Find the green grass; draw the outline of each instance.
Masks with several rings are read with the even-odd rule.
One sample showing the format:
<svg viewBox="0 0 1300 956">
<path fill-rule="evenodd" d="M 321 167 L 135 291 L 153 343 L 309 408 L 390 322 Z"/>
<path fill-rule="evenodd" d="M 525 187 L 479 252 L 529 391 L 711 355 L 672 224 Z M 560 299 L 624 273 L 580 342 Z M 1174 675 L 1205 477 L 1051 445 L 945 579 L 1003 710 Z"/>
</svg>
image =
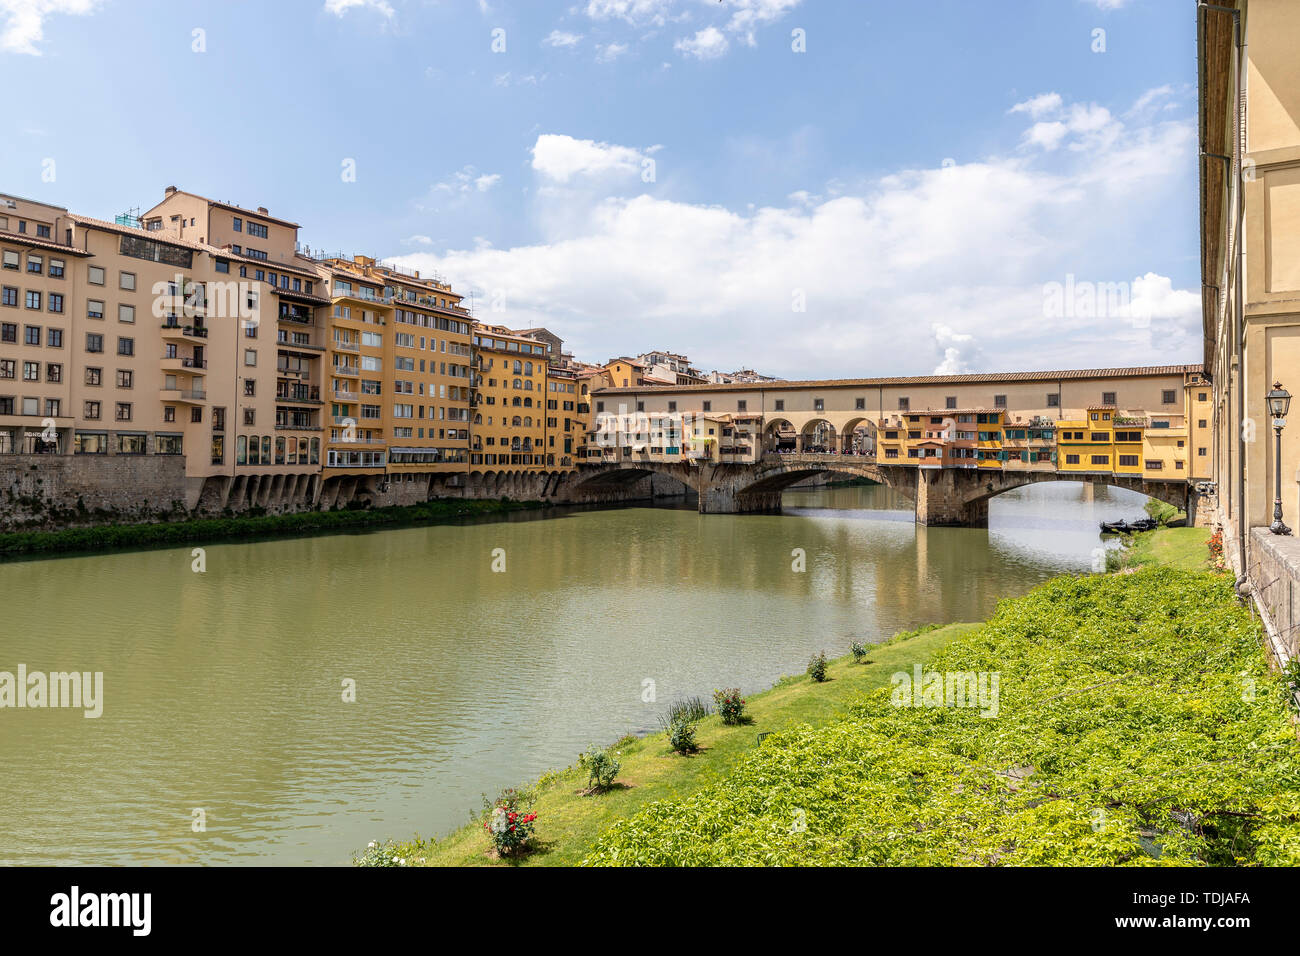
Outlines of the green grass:
<svg viewBox="0 0 1300 956">
<path fill-rule="evenodd" d="M 602 831 L 652 802 L 681 797 L 724 779 L 756 746 L 759 732 L 786 730 L 803 724 L 822 725 L 842 714 L 857 696 L 889 684 L 890 675 L 927 659 L 945 644 L 980 628 L 978 623 L 962 623 L 919 629 L 869 649 L 868 663 L 854 664 L 850 655 L 830 661 L 828 682 L 816 684 L 806 675 L 784 678 L 772 689 L 746 696 L 748 724 L 726 727 L 716 714 L 703 719 L 698 728 L 699 753 L 686 757 L 673 754 L 663 733 L 625 738 L 614 746 L 623 767 L 613 790 L 585 797 L 586 774 L 575 766 L 544 777 L 538 784 L 536 849 L 515 865 L 573 865 L 583 860 Z M 489 841 L 481 826 L 473 822 L 439 841 L 399 842 L 392 853 L 413 863 L 442 866 L 499 864 L 488 856 Z"/>
<path fill-rule="evenodd" d="M 1170 527 L 1134 534 L 1127 543 L 1120 559 L 1121 566 L 1134 568 L 1156 565 L 1191 571 L 1207 569 L 1209 557 L 1208 544 L 1211 532 L 1206 528 L 1184 527 Z"/>
</svg>

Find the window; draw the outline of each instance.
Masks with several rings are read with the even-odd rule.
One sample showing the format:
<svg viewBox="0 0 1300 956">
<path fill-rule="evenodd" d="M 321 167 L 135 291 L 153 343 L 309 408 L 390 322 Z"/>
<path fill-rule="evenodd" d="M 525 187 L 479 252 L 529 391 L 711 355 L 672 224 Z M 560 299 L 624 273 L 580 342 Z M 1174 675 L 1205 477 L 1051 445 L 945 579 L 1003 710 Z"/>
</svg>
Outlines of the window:
<svg viewBox="0 0 1300 956">
<path fill-rule="evenodd" d="M 1055 408 L 1060 406 L 1060 397 L 1059 393 L 1049 393 L 1046 397 L 1046 407 Z"/>
<path fill-rule="evenodd" d="M 165 406 L 163 410 L 163 416 L 164 422 L 173 423 L 175 422 L 175 406 Z"/>
<path fill-rule="evenodd" d="M 1206 392 L 1198 392 L 1198 401 L 1204 402 L 1208 400 L 1208 396 Z"/>
<path fill-rule="evenodd" d="M 783 399 L 778 399 L 774 401 L 774 411 L 784 411 L 785 407 L 785 403 Z"/>
<path fill-rule="evenodd" d="M 910 407 L 910 399 L 907 397 L 900 397 L 898 400 L 898 410 L 903 411 L 907 411 Z"/>
<path fill-rule="evenodd" d="M 27 258 L 27 272 L 30 274 L 36 274 L 38 275 L 43 273 L 43 257 L 38 255 L 29 254 Z"/>
<path fill-rule="evenodd" d="M 945 409 L 957 409 L 957 396 L 947 396 L 945 399 Z M 862 404 L 857 407 L 861 408 Z"/>
<path fill-rule="evenodd" d="M 268 238 L 269 233 L 267 226 L 250 221 L 247 225 L 247 234 L 256 238 Z"/>
<path fill-rule="evenodd" d="M 1146 460 L 1145 465 L 1147 470 L 1157 471 L 1163 469 L 1163 460 Z"/>
<path fill-rule="evenodd" d="M 25 361 L 23 364 L 23 380 L 31 382 L 40 382 L 40 362 Z"/>
<path fill-rule="evenodd" d="M 820 398 L 816 398 L 814 401 L 814 411 L 824 411 L 824 399 Z"/>
<path fill-rule="evenodd" d="M 18 303 L 18 289 L 15 287 L 4 286 L 2 291 L 0 300 L 0 304 L 9 307 L 17 307 Z"/>
<path fill-rule="evenodd" d="M 14 323 L 0 323 L 0 341 L 12 343 L 17 343 L 17 325 Z"/>
<path fill-rule="evenodd" d="M 16 251 L 4 250 L 3 255 L 3 268 L 16 271 L 19 269 L 20 261 L 19 255 Z"/>
<path fill-rule="evenodd" d="M 256 379 L 247 378 L 243 379 L 244 387 L 243 394 L 247 397 L 254 397 L 256 393 Z"/>
<path fill-rule="evenodd" d="M 104 302 L 97 300 L 88 300 L 87 305 L 87 317 L 91 319 L 103 319 L 104 315 Z"/>
<path fill-rule="evenodd" d="M 64 260 L 51 258 L 47 274 L 52 278 L 63 278 L 65 275 L 66 265 Z"/>
<path fill-rule="evenodd" d="M 178 435 L 165 435 L 159 434 L 155 436 L 155 453 L 159 455 L 179 455 L 183 453 L 182 444 L 182 436 Z"/>
<path fill-rule="evenodd" d="M 101 417 L 101 403 L 98 401 L 86 401 L 83 405 L 83 417 L 88 420 L 99 420 Z"/>
<path fill-rule="evenodd" d="M 27 291 L 25 295 L 25 300 L 26 308 L 33 310 L 40 310 L 42 302 L 42 293 L 38 291 Z"/>
<path fill-rule="evenodd" d="M 38 238 L 50 238 L 51 234 L 51 226 L 44 224 L 37 224 L 36 226 Z"/>
<path fill-rule="evenodd" d="M 1162 404 L 1175 404 L 1176 400 L 1176 390 L 1169 389 L 1165 390 L 1162 390 Z"/>
<path fill-rule="evenodd" d="M 50 293 L 48 296 L 48 311 L 52 313 L 62 313 L 64 310 L 64 297 L 62 294 Z"/>
<path fill-rule="evenodd" d="M 702 410 L 706 412 L 711 411 L 711 401 L 704 401 L 702 404 Z"/>
<path fill-rule="evenodd" d="M 119 304 L 118 309 L 118 321 L 124 323 L 135 323 L 135 310 L 134 306 L 125 304 Z"/>
<path fill-rule="evenodd" d="M 119 337 L 118 340 L 117 354 L 125 356 L 130 356 L 134 355 L 134 339 L 127 337 Z"/>
<path fill-rule="evenodd" d="M 737 405 L 737 409 L 739 412 L 743 412 L 747 411 L 747 400 L 738 400 Z"/>
<path fill-rule="evenodd" d="M 247 366 L 252 367 L 257 365 L 257 351 L 252 349 L 247 349 L 244 353 L 244 365 Z"/>
<path fill-rule="evenodd" d="M 58 363 L 47 363 L 46 370 L 46 380 L 50 383 L 61 383 L 62 379 L 62 365 Z"/>
<path fill-rule="evenodd" d="M 14 379 L 16 376 L 16 360 L 10 359 L 0 359 L 0 379 Z"/>
<path fill-rule="evenodd" d="M 136 274 L 123 271 L 119 273 L 119 287 L 124 290 L 133 291 L 136 289 Z"/>
<path fill-rule="evenodd" d="M 87 333 L 86 340 L 86 348 L 87 352 L 95 353 L 99 353 L 103 351 L 103 337 L 101 334 Z"/>
<path fill-rule="evenodd" d="M 242 232 L 243 223 L 241 217 L 233 217 L 232 221 L 232 225 L 233 231 L 238 232 Z"/>
<path fill-rule="evenodd" d="M 1103 443 L 1109 441 L 1107 432 L 1090 432 L 1090 441 Z"/>
<path fill-rule="evenodd" d="M 243 421 L 245 426 L 255 426 L 255 409 L 249 408 L 245 408 L 243 411 Z"/>
<path fill-rule="evenodd" d="M 133 372 L 130 370 L 118 370 L 116 373 L 116 385 L 120 388 L 133 388 Z"/>
<path fill-rule="evenodd" d="M 88 281 L 90 284 L 103 286 L 105 283 L 105 270 L 101 267 L 91 265 L 88 269 Z"/>
<path fill-rule="evenodd" d="M 89 386 L 100 386 L 102 383 L 102 368 L 94 367 L 86 367 L 85 372 L 85 384 Z"/>
<path fill-rule="evenodd" d="M 147 450 L 146 435 L 142 434 L 125 434 L 119 433 L 117 437 L 117 453 L 121 455 L 144 455 Z"/>
<path fill-rule="evenodd" d="M 677 401 L 668 401 L 668 412 L 677 412 Z"/>
<path fill-rule="evenodd" d="M 1117 405 L 1117 393 L 1112 391 L 1102 393 L 1101 405 L 1111 406 Z"/>
<path fill-rule="evenodd" d="M 216 259 L 214 264 L 216 273 L 229 274 L 229 261 L 222 259 Z"/>
<path fill-rule="evenodd" d="M 855 399 L 855 410 L 865 410 L 865 398 L 860 397 Z"/>
<path fill-rule="evenodd" d="M 1078 465 L 1080 462 L 1080 456 L 1076 454 L 1066 454 L 1066 464 L 1074 465 Z"/>
<path fill-rule="evenodd" d="M 1120 467 L 1137 467 L 1139 463 L 1139 457 L 1136 455 L 1118 455 L 1118 463 Z"/>
<path fill-rule="evenodd" d="M 116 405 L 115 417 L 117 421 L 130 421 L 132 417 L 132 404 L 118 402 Z"/>
<path fill-rule="evenodd" d="M 994 395 L 994 406 L 997 408 L 1007 408 L 1007 398 L 1005 394 Z"/>
<path fill-rule="evenodd" d="M 40 346 L 41 326 L 28 325 L 24 327 L 24 336 L 25 344 L 29 346 Z"/>
</svg>

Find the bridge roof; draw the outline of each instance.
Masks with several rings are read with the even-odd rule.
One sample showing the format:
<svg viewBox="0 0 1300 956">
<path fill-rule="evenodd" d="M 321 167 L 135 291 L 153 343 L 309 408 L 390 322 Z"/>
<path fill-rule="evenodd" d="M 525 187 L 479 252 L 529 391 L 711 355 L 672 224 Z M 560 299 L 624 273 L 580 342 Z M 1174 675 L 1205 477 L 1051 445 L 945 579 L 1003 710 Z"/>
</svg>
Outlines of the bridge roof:
<svg viewBox="0 0 1300 956">
<path fill-rule="evenodd" d="M 816 387 L 889 387 L 894 386 L 1030 382 L 1068 380 L 1181 375 L 1204 372 L 1204 365 L 1144 366 L 1115 368 L 1042 371 L 1021 371 L 933 376 L 903 376 L 849 379 L 776 381 L 750 384 L 744 383 L 607 388 L 598 390 L 603 394 L 629 394 L 642 392 L 647 389 L 692 392 L 778 390 L 806 389 Z"/>
</svg>

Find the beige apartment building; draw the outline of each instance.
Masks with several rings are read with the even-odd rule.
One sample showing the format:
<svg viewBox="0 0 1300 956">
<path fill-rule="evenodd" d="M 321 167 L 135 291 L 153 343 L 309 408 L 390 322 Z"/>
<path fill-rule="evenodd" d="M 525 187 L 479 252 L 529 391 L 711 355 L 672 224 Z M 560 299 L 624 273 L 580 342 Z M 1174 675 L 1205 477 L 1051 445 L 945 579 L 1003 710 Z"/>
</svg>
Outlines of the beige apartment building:
<svg viewBox="0 0 1300 956">
<path fill-rule="evenodd" d="M 248 490 L 248 478 L 269 493 L 261 478 L 291 471 L 275 467 L 275 347 L 259 320 L 268 306 L 256 284 L 237 282 L 235 259 L 219 248 L 129 216 L 111 222 L 74 214 L 62 208 L 7 196 L 0 198 L 0 245 L 3 249 L 5 321 L 0 340 L 0 449 L 84 456 L 156 458 L 152 473 L 180 475 L 184 491 L 173 496 L 191 508 L 207 493 L 209 505 L 226 506 L 240 470 L 234 448 L 259 435 L 257 469 L 243 474 L 239 491 Z M 11 325 L 21 344 L 9 342 Z"/>
</svg>

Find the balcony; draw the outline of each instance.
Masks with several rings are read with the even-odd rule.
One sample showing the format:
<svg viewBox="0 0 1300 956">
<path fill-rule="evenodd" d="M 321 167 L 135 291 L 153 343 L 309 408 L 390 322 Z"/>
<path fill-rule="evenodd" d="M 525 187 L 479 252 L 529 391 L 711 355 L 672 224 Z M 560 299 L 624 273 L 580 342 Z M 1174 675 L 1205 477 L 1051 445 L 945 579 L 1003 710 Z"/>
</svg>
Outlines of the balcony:
<svg viewBox="0 0 1300 956">
<path fill-rule="evenodd" d="M 166 322 L 161 325 L 163 339 L 179 339 L 184 340 L 193 338 L 206 339 L 208 331 L 206 327 L 195 325 L 186 325 Z"/>
<path fill-rule="evenodd" d="M 331 367 L 331 373 L 335 375 L 358 378 L 360 377 L 360 371 L 359 366 L 353 365 L 339 365 Z"/>
<path fill-rule="evenodd" d="M 353 352 L 359 352 L 359 343 L 347 342 L 337 340 L 333 340 L 332 346 L 335 350 Z"/>
<path fill-rule="evenodd" d="M 184 372 L 200 376 L 204 375 L 208 364 L 206 360 L 179 356 L 164 356 L 161 361 L 161 367 L 163 371 L 172 372 Z"/>
<path fill-rule="evenodd" d="M 206 401 L 206 390 L 190 388 L 189 389 L 173 388 L 164 388 L 160 390 L 160 400 L 164 402 L 170 402 L 182 404 L 200 404 Z"/>
<path fill-rule="evenodd" d="M 320 390 L 319 386 L 295 386 L 288 388 L 278 388 L 276 394 L 276 403 L 321 404 Z"/>
<path fill-rule="evenodd" d="M 355 402 L 359 400 L 359 393 L 346 390 L 336 389 L 330 393 L 333 400 L 347 402 Z"/>
</svg>

